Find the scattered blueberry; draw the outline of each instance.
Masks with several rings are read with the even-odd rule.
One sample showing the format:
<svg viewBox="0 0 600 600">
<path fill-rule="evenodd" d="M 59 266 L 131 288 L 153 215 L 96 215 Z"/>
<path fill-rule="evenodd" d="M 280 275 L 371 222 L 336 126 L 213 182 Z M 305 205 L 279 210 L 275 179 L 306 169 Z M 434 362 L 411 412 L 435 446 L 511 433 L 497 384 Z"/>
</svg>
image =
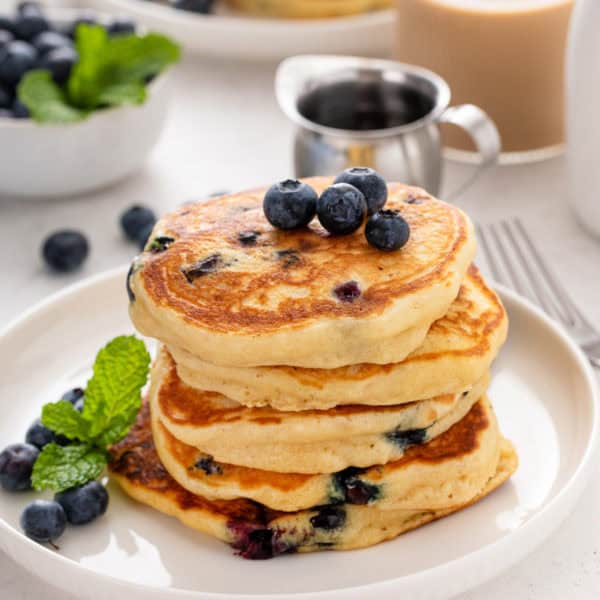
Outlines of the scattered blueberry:
<svg viewBox="0 0 600 600">
<path fill-rule="evenodd" d="M 422 200 L 411 195 L 405 201 L 406 204 L 410 204 L 415 205 L 422 204 Z"/>
<path fill-rule="evenodd" d="M 374 214 L 368 219 L 365 231 L 367 241 L 373 246 L 381 250 L 392 251 L 400 249 L 408 242 L 410 235 L 410 228 L 405 219 L 401 216 L 399 212 L 390 210 L 384 210 Z"/>
<path fill-rule="evenodd" d="M 121 227 L 128 239 L 140 243 L 145 242 L 149 234 L 148 228 L 151 227 L 153 228 L 156 222 L 156 218 L 155 214 L 150 208 L 140 205 L 133 205 L 122 213 L 120 219 Z"/>
<path fill-rule="evenodd" d="M 283 250 L 278 250 L 276 253 L 277 258 L 282 261 L 283 268 L 287 269 L 294 266 L 299 264 L 301 262 L 301 258 L 298 251 L 294 249 L 285 249 Z"/>
<path fill-rule="evenodd" d="M 170 0 L 171 6 L 176 9 L 181 10 L 203 14 L 207 14 L 211 12 L 215 2 L 215 0 Z"/>
<path fill-rule="evenodd" d="M 5 15 L 0 15 L 0 29 L 8 31 L 14 36 L 15 30 L 15 22 L 13 18 Z"/>
<path fill-rule="evenodd" d="M 84 396 L 84 389 L 77 387 L 71 389 L 67 391 L 61 396 L 60 400 L 69 402 L 74 405 L 81 400 Z"/>
<path fill-rule="evenodd" d="M 361 296 L 361 291 L 359 286 L 356 281 L 350 281 L 345 283 L 338 286 L 333 290 L 336 297 L 342 302 L 346 302 L 350 303 L 357 299 Z"/>
<path fill-rule="evenodd" d="M 37 51 L 41 55 L 45 54 L 48 52 L 57 48 L 66 47 L 72 47 L 72 40 L 65 35 L 54 31 L 44 31 L 35 37 L 32 42 Z"/>
<path fill-rule="evenodd" d="M 7 446 L 0 455 L 0 486 L 6 490 L 13 491 L 21 491 L 31 489 L 31 475 L 34 464 L 39 454 L 38 448 L 30 444 L 24 443 L 18 443 Z"/>
<path fill-rule="evenodd" d="M 134 21 L 128 17 L 122 16 L 117 16 L 111 20 L 107 27 L 108 35 L 114 35 L 131 34 L 135 33 L 136 29 L 136 25 Z"/>
<path fill-rule="evenodd" d="M 14 36 L 10 30 L 6 29 L 2 29 L 0 23 L 0 48 L 4 47 L 5 45 L 14 40 Z"/>
<path fill-rule="evenodd" d="M 69 78 L 73 66 L 78 62 L 79 58 L 77 51 L 71 46 L 64 46 L 52 49 L 43 56 L 40 62 L 40 68 L 48 70 L 51 74 L 55 82 L 61 85 L 65 84 Z"/>
<path fill-rule="evenodd" d="M 338 183 L 328 187 L 317 200 L 317 216 L 322 226 L 331 233 L 341 235 L 349 234 L 357 230 L 363 223 L 367 210 L 367 205 L 363 194 L 352 185 L 344 183 Z"/>
<path fill-rule="evenodd" d="M 333 475 L 336 488 L 343 492 L 344 501 L 350 504 L 363 505 L 370 503 L 379 498 L 381 494 L 380 489 L 378 485 L 368 483 L 360 479 L 360 474 L 364 471 L 353 467 L 348 468 Z"/>
<path fill-rule="evenodd" d="M 13 100 L 12 94 L 10 90 L 5 86 L 0 85 L 0 108 L 8 109 L 12 106 Z"/>
<path fill-rule="evenodd" d="M 60 493 L 55 496 L 55 501 L 59 503 L 64 510 L 68 522 L 75 525 L 87 524 L 105 513 L 108 505 L 109 499 L 108 493 L 104 486 L 97 481 L 91 481 L 81 486 L 70 489 Z"/>
<path fill-rule="evenodd" d="M 26 105 L 16 98 L 13 103 L 12 108 L 13 117 L 19 119 L 25 119 L 29 118 L 30 114 L 29 110 Z"/>
<path fill-rule="evenodd" d="M 34 47 L 21 39 L 10 42 L 0 49 L 0 82 L 13 87 L 22 77 L 29 70 L 35 68 L 37 59 L 37 53 Z"/>
<path fill-rule="evenodd" d="M 297 180 L 287 179 L 275 184 L 266 192 L 263 202 L 263 210 L 268 221 L 276 228 L 287 230 L 305 226 L 313 219 L 316 211 L 317 194 L 313 188 Z"/>
<path fill-rule="evenodd" d="M 22 10 L 15 21 L 15 30 L 16 36 L 22 40 L 31 40 L 41 33 L 50 29 L 50 26 L 48 21 L 39 10 L 30 9 Z"/>
<path fill-rule="evenodd" d="M 92 12 L 88 14 L 82 14 L 69 24 L 65 27 L 64 33 L 70 37 L 75 39 L 77 28 L 81 25 L 99 25 L 98 21 L 96 17 Z"/>
<path fill-rule="evenodd" d="M 65 530 L 67 518 L 63 509 L 57 502 L 44 500 L 36 500 L 26 506 L 20 517 L 20 525 L 26 535 L 32 539 L 40 543 L 51 542 L 59 538 Z"/>
<path fill-rule="evenodd" d="M 343 526 L 346 520 L 346 513 L 344 509 L 340 507 L 330 506 L 325 506 L 315 516 L 311 517 L 310 521 L 313 527 L 317 529 L 330 530 L 337 529 Z"/>
<path fill-rule="evenodd" d="M 138 238 L 137 240 L 138 246 L 140 250 L 144 250 L 147 243 L 152 233 L 154 228 L 154 224 L 148 224 L 141 229 L 138 234 Z"/>
<path fill-rule="evenodd" d="M 50 443 L 55 441 L 55 435 L 53 431 L 43 425 L 40 419 L 36 419 L 29 428 L 26 433 L 25 441 L 41 450 L 42 448 Z"/>
<path fill-rule="evenodd" d="M 346 170 L 335 178 L 334 183 L 346 183 L 352 185 L 362 192 L 366 200 L 369 214 L 376 212 L 384 206 L 387 200 L 388 192 L 386 181 L 373 169 L 366 167 L 353 167 Z"/>
<path fill-rule="evenodd" d="M 89 252 L 89 245 L 87 239 L 80 232 L 73 230 L 61 230 L 50 235 L 43 243 L 42 252 L 44 258 L 48 265 L 55 270 L 61 272 L 68 272 L 80 267 L 86 258 Z"/>
<path fill-rule="evenodd" d="M 35 1 L 29 0 L 24 0 L 26 1 L 19 2 L 17 6 L 17 14 L 24 14 L 30 12 L 36 13 L 38 14 L 42 14 L 42 7 L 40 3 Z"/>
</svg>

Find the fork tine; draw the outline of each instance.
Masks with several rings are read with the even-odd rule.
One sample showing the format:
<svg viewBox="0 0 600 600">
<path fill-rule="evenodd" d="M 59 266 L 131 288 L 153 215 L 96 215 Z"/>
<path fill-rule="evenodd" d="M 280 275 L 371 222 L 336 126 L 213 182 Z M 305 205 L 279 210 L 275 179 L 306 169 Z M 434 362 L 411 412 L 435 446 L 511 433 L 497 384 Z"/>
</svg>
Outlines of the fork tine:
<svg viewBox="0 0 600 600">
<path fill-rule="evenodd" d="M 541 275 L 550 291 L 552 292 L 556 302 L 560 307 L 567 322 L 575 326 L 578 322 L 587 326 L 591 326 L 583 315 L 571 300 L 568 294 L 564 288 L 558 281 L 547 266 L 545 261 L 527 233 L 521 221 L 517 217 L 514 221 L 514 228 L 518 232 L 521 239 L 526 246 Z"/>
<path fill-rule="evenodd" d="M 489 228 L 497 249 L 502 261 L 505 270 L 508 274 L 513 288 L 515 288 L 520 294 L 531 298 L 531 294 L 518 272 L 514 267 L 505 243 L 502 238 L 497 224 L 491 224 Z"/>
<path fill-rule="evenodd" d="M 517 239 L 514 230 L 514 224 L 516 220 L 512 222 L 506 221 L 502 221 L 501 226 L 510 243 L 515 255 L 519 262 L 521 268 L 526 275 L 536 300 L 539 305 L 549 314 L 565 322 L 570 321 L 564 313 L 556 308 L 554 304 L 545 292 L 543 282 L 540 278 L 538 270 L 532 268 L 531 263 L 531 258 L 526 255 Z"/>
<path fill-rule="evenodd" d="M 494 280 L 502 284 L 506 284 L 506 279 L 502 273 L 497 260 L 494 254 L 491 250 L 488 236 L 484 228 L 478 224 L 476 226 L 476 238 L 480 241 L 486 263 L 489 267 Z"/>
</svg>

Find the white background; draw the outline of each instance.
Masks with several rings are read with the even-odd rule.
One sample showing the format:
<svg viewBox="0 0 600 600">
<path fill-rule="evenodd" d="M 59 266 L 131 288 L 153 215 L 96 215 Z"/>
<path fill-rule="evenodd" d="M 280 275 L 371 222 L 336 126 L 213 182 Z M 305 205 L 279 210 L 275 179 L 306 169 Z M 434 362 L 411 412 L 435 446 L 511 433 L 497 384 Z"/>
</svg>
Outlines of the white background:
<svg viewBox="0 0 600 600">
<path fill-rule="evenodd" d="M 132 203 L 144 203 L 161 213 L 189 199 L 199 199 L 212 192 L 265 184 L 292 175 L 291 158 L 292 127 L 278 111 L 271 89 L 275 65 L 230 64 L 202 61 L 187 61 L 177 68 L 170 120 L 161 141 L 145 169 L 122 184 L 82 198 L 42 200 L 0 199 L 0 322 L 2 326 L 26 308 L 64 286 L 95 273 L 127 262 L 137 250 L 122 238 L 118 224 L 119 213 Z M 496 168 L 463 195 L 459 203 L 474 219 L 483 223 L 514 215 L 520 216 L 561 280 L 590 318 L 600 324 L 600 242 L 587 236 L 574 221 L 569 209 L 563 157 L 539 164 Z M 595 480 L 561 530 L 531 556 L 499 578 L 464 596 L 459 600 L 563 600 L 567 598 L 590 600 L 600 598 L 600 480 Z M 84 231 L 91 241 L 91 254 L 82 271 L 59 277 L 48 272 L 40 260 L 39 247 L 46 234 L 62 227 L 75 227 Z M 13 563 L 8 556 L 0 555 L 0 599 L 5 600 L 75 600 L 51 589 Z M 469 173 L 470 167 L 450 163 L 446 180 L 450 187 Z"/>
</svg>

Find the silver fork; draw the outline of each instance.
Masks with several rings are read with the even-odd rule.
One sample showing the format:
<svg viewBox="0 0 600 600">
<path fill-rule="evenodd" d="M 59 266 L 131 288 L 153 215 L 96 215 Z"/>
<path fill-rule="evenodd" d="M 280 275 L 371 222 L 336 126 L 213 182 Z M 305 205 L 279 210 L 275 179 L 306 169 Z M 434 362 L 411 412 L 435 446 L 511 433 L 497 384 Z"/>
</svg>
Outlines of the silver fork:
<svg viewBox="0 0 600 600">
<path fill-rule="evenodd" d="M 522 295 L 534 301 L 551 317 L 560 322 L 571 336 L 578 343 L 594 366 L 600 367 L 600 333 L 587 319 L 576 306 L 558 280 L 550 270 L 519 219 L 515 219 L 484 226 L 477 226 L 477 233 L 483 255 L 495 280 L 499 283 L 513 288 Z"/>
</svg>

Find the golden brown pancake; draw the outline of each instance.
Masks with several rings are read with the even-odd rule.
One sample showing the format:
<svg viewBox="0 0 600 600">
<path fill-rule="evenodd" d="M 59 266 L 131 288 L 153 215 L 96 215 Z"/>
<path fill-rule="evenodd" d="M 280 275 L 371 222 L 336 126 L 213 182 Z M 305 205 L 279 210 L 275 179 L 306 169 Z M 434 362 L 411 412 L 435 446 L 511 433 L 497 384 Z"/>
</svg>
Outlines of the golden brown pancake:
<svg viewBox="0 0 600 600">
<path fill-rule="evenodd" d="M 212 499 L 250 498 L 274 509 L 292 511 L 328 503 L 343 501 L 358 504 L 377 503 L 381 509 L 408 508 L 441 508 L 465 501 L 477 493 L 496 470 L 499 455 L 500 439 L 496 418 L 486 398 L 475 404 L 465 417 L 445 432 L 425 444 L 403 442 L 402 458 L 383 464 L 360 469 L 353 466 L 332 474 L 281 473 L 252 468 L 216 461 L 209 455 L 177 440 L 162 424 L 154 414 L 152 421 L 156 450 L 167 470 L 182 486 L 196 494 Z"/>
<path fill-rule="evenodd" d="M 399 361 L 421 344 L 431 323 L 445 314 L 456 295 L 476 249 L 472 222 L 457 208 L 436 199 L 420 189 L 391 183 L 386 208 L 398 210 L 411 226 L 411 238 L 399 252 L 382 252 L 368 245 L 362 229 L 348 236 L 332 236 L 315 221 L 308 227 L 290 231 L 277 230 L 268 223 L 261 208 L 265 189 L 248 191 L 183 207 L 163 217 L 157 224 L 142 255 L 135 262 L 128 279 L 131 318 L 140 332 L 182 349 L 209 363 L 237 367 L 276 365 L 329 368 L 365 362 L 382 364 Z M 306 181 L 320 192 L 333 180 L 317 178 Z"/>
<path fill-rule="evenodd" d="M 345 504 L 330 505 L 303 511 L 287 513 L 271 510 L 251 500 L 234 500 L 210 501 L 184 489 L 168 474 L 156 454 L 149 422 L 149 415 L 146 408 L 140 414 L 138 421 L 124 440 L 111 449 L 110 473 L 131 497 L 169 515 L 175 516 L 187 526 L 222 540 L 231 545 L 242 557 L 254 559 L 268 558 L 288 552 L 303 552 L 332 549 L 349 549 L 369 546 L 396 536 L 469 505 L 488 494 L 508 479 L 517 467 L 517 459 L 511 444 L 504 439 L 497 469 L 481 490 L 467 501 L 441 510 L 379 510 L 376 504 L 361 506 Z"/>
<path fill-rule="evenodd" d="M 485 392 L 489 379 L 487 375 L 464 393 L 441 396 L 419 402 L 393 406 L 376 407 L 361 405 L 346 405 L 330 409 L 286 412 L 267 407 L 248 408 L 216 393 L 200 391 L 183 383 L 178 376 L 172 359 L 164 348 L 159 351 L 151 373 L 150 403 L 158 418 L 174 437 L 187 444 L 201 449 L 219 461 L 269 471 L 300 473 L 329 473 L 342 470 L 350 466 L 364 467 L 399 459 L 411 441 L 426 442 L 441 434 L 464 417 Z"/>
<path fill-rule="evenodd" d="M 330 408 L 334 406 L 357 404 L 377 406 L 392 405 L 463 392 L 484 376 L 506 338 L 508 326 L 508 320 L 500 299 L 486 283 L 477 268 L 472 264 L 464 280 L 458 296 L 444 316 L 432 325 L 423 343 L 402 362 L 380 365 L 366 363 L 333 369 L 314 369 L 280 366 L 271 367 L 237 368 L 209 364 L 176 347 L 170 347 L 182 380 L 196 388 L 218 392 L 247 406 L 269 406 L 286 411 Z"/>
</svg>

